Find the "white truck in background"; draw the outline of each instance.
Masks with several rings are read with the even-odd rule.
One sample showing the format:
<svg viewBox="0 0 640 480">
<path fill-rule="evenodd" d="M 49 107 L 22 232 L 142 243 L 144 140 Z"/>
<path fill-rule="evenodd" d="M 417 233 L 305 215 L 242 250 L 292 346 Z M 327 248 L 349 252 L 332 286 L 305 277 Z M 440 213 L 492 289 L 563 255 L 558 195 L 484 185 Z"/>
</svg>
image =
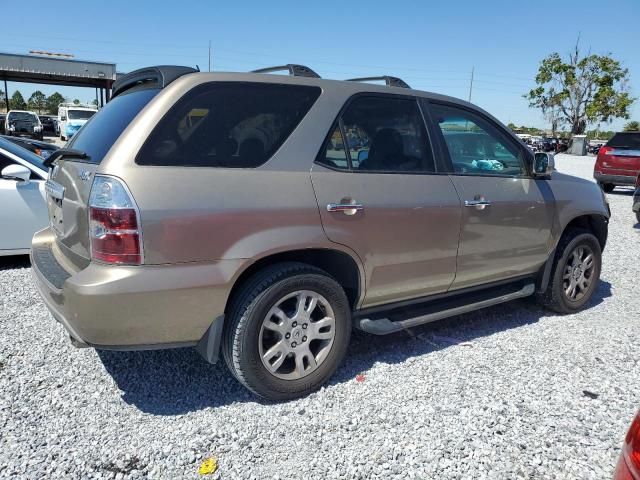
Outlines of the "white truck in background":
<svg viewBox="0 0 640 480">
<path fill-rule="evenodd" d="M 97 111 L 97 107 L 92 105 L 68 103 L 60 103 L 58 109 L 58 125 L 59 135 L 61 140 L 69 140 Z"/>
</svg>

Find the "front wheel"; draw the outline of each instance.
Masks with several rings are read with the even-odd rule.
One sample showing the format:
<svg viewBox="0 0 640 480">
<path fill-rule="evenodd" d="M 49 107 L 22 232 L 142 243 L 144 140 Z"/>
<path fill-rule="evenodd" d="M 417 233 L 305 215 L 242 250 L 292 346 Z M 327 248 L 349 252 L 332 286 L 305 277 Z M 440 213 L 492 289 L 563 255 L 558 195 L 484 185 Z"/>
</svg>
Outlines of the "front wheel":
<svg viewBox="0 0 640 480">
<path fill-rule="evenodd" d="M 249 280 L 237 296 L 227 318 L 222 347 L 224 358 L 230 371 L 243 385 L 259 396 L 271 400 L 287 400 L 306 395 L 318 388 L 331 377 L 345 356 L 350 337 L 351 323 L 349 303 L 341 286 L 323 271 L 301 263 L 284 263 L 269 267 Z"/>
<path fill-rule="evenodd" d="M 582 229 L 573 229 L 564 233 L 557 247 L 552 274 L 547 290 L 541 296 L 542 303 L 547 307 L 560 313 L 571 313 L 580 309 L 589 301 L 599 282 L 602 262 L 601 249 L 598 240 L 590 231 Z"/>
<path fill-rule="evenodd" d="M 613 192 L 614 188 L 615 190 L 615 185 L 610 183 L 604 183 L 606 184 L 601 184 L 601 186 L 604 192 L 609 193 Z"/>
</svg>

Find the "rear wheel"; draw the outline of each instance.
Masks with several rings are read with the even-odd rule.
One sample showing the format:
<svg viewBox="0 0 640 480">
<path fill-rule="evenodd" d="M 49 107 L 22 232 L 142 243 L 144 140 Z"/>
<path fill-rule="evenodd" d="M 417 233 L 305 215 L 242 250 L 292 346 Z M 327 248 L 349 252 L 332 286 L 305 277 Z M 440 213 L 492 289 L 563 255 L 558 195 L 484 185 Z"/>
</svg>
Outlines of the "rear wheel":
<svg viewBox="0 0 640 480">
<path fill-rule="evenodd" d="M 615 189 L 615 185 L 610 183 L 603 183 L 605 184 L 601 184 L 601 186 L 604 192 L 609 193 L 610 193 Z"/>
<path fill-rule="evenodd" d="M 542 304 L 560 313 L 570 313 L 581 309 L 590 299 L 598 284 L 601 270 L 601 249 L 598 240 L 590 231 L 582 229 L 573 229 L 566 232 L 561 239 L 556 250 L 552 275 L 547 289 L 541 296 Z"/>
<path fill-rule="evenodd" d="M 638 223 L 640 223 L 640 211 L 636 211 L 638 212 L 635 212 L 636 218 Z"/>
<path fill-rule="evenodd" d="M 287 400 L 306 395 L 319 387 L 329 379 L 344 358 L 350 338 L 351 324 L 349 303 L 341 286 L 323 271 L 307 265 L 298 263 L 284 263 L 267 268 L 248 281 L 233 303 L 223 337 L 223 355 L 230 370 L 241 383 L 256 394 L 269 400 Z"/>
</svg>

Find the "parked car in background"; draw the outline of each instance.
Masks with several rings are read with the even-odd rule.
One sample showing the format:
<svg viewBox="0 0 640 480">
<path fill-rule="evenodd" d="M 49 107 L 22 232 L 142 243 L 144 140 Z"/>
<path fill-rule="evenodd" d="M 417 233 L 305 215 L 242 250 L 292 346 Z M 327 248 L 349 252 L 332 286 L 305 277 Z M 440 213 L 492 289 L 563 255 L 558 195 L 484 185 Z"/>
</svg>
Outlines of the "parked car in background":
<svg viewBox="0 0 640 480">
<path fill-rule="evenodd" d="M 94 106 L 70 103 L 62 103 L 59 105 L 57 121 L 58 125 L 57 126 L 61 140 L 68 140 L 97 112 L 97 108 Z"/>
<path fill-rule="evenodd" d="M 47 209 L 45 199 L 45 182 L 47 175 L 47 169 L 44 165 L 44 159 L 30 151 L 2 137 L 0 141 L 0 226 L 2 234 L 0 234 L 0 255 L 12 255 L 29 253 L 34 232 L 44 228 L 48 223 Z"/>
<path fill-rule="evenodd" d="M 634 186 L 636 181 L 637 176 L 640 171 L 640 132 L 618 132 L 605 145 L 599 149 L 596 162 L 594 166 L 594 178 L 605 192 L 612 192 L 616 186 L 629 185 Z"/>
<path fill-rule="evenodd" d="M 598 284 L 610 215 L 604 194 L 593 182 L 555 172 L 552 154 L 531 152 L 507 127 L 478 107 L 458 99 L 414 90 L 395 77 L 380 77 L 387 85 L 320 79 L 308 66 L 288 65 L 292 77 L 251 73 L 203 73 L 188 67 L 152 67 L 133 72 L 116 80 L 111 101 L 66 144 L 47 160 L 54 165 L 46 186 L 50 225 L 34 236 L 31 256 L 35 283 L 53 316 L 66 327 L 75 345 L 122 350 L 194 346 L 211 363 L 221 351 L 231 373 L 247 388 L 266 399 L 283 400 L 308 394 L 328 380 L 347 353 L 352 326 L 378 336 L 537 293 L 541 304 L 560 313 L 574 312 L 587 305 Z"/>
<path fill-rule="evenodd" d="M 3 138 L 24 148 L 38 155 L 44 159 L 48 158 L 52 153 L 56 151 L 59 147 L 54 144 L 22 137 L 1 136 Z"/>
<path fill-rule="evenodd" d="M 14 136 L 27 136 L 36 139 L 42 140 L 43 136 L 42 124 L 35 112 L 19 110 L 10 110 L 7 114 L 5 121 L 5 131 L 7 135 Z"/>
<path fill-rule="evenodd" d="M 47 133 L 56 134 L 57 132 L 57 117 L 52 115 L 40 115 L 39 118 L 43 127 L 43 132 Z"/>
<path fill-rule="evenodd" d="M 640 223 L 640 172 L 636 179 L 634 196 L 633 197 L 633 204 L 632 209 L 635 213 L 638 223 Z"/>
<path fill-rule="evenodd" d="M 640 480 L 640 412 L 635 417 L 625 437 L 623 444 L 622 451 L 620 456 L 613 476 L 614 480 Z"/>
</svg>

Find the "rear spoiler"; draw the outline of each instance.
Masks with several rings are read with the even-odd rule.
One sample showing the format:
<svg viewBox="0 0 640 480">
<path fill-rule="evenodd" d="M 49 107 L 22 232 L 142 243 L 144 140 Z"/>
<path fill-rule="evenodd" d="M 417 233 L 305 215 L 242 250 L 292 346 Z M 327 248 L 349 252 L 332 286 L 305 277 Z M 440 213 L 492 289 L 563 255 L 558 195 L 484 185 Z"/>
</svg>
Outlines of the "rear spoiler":
<svg viewBox="0 0 640 480">
<path fill-rule="evenodd" d="M 133 71 L 119 78 L 114 82 L 111 99 L 134 87 L 140 85 L 146 85 L 162 89 L 178 78 L 186 74 L 200 71 L 191 67 L 164 65 L 144 68 Z"/>
</svg>

